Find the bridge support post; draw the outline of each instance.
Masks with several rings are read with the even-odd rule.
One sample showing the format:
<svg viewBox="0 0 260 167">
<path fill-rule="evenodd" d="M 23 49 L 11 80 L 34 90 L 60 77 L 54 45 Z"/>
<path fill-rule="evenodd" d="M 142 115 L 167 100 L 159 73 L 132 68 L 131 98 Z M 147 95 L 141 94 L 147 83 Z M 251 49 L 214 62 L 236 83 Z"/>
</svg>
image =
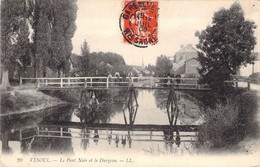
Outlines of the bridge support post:
<svg viewBox="0 0 260 167">
<path fill-rule="evenodd" d="M 87 85 L 87 78 L 85 78 L 84 81 L 84 86 L 86 89 Z"/>
<path fill-rule="evenodd" d="M 60 83 L 61 89 L 63 86 L 63 79 L 61 79 Z"/>
<path fill-rule="evenodd" d="M 39 88 L 40 86 L 40 82 L 38 78 L 37 79 L 36 84 L 36 88 Z"/>
<path fill-rule="evenodd" d="M 167 108 L 167 113 L 170 125 L 171 126 L 176 125 L 179 112 L 178 106 L 177 103 L 177 98 L 175 93 L 172 87 L 171 86 L 167 101 L 166 110 Z M 173 122 L 174 120 L 174 124 Z"/>
<path fill-rule="evenodd" d="M 20 77 L 20 85 L 22 85 L 22 77 Z"/>
<path fill-rule="evenodd" d="M 22 130 L 20 128 L 19 133 L 19 138 L 21 142 L 22 140 Z"/>
<path fill-rule="evenodd" d="M 60 136 L 63 136 L 63 128 L 61 126 L 60 131 Z"/>
<path fill-rule="evenodd" d="M 37 125 L 36 132 L 38 136 L 39 134 L 39 127 Z"/>
<path fill-rule="evenodd" d="M 109 86 L 109 77 L 107 77 L 106 80 L 106 88 L 110 87 Z"/>
<path fill-rule="evenodd" d="M 136 95 L 135 90 L 131 87 L 127 90 L 129 91 L 128 94 L 127 94 L 125 99 L 125 103 L 122 108 L 123 112 L 124 120 L 126 125 L 128 124 L 125 112 L 125 109 L 128 108 L 129 116 L 129 125 L 132 126 L 134 124 L 138 108 L 139 105 L 138 104 Z"/>
</svg>

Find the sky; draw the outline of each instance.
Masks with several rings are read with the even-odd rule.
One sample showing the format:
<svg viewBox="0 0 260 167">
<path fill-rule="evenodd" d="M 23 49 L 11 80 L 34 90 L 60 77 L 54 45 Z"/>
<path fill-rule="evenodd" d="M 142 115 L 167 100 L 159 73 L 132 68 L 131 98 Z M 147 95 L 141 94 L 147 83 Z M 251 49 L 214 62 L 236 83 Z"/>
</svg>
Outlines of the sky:
<svg viewBox="0 0 260 167">
<path fill-rule="evenodd" d="M 88 43 L 90 48 L 90 52 L 114 52 L 123 56 L 127 64 L 132 65 L 142 65 L 142 61 L 146 65 L 151 64 L 155 64 L 157 57 L 161 55 L 172 56 L 179 50 L 181 45 L 193 44 L 194 47 L 198 42 L 198 38 L 194 34 L 196 30 L 202 31 L 211 23 L 214 13 L 222 7 L 229 8 L 234 1 L 232 0 L 228 1 L 220 0 L 222 1 L 205 0 L 201 1 L 191 0 L 187 1 L 175 0 L 159 0 L 158 38 L 159 42 L 155 45 L 151 45 L 146 48 L 139 48 L 127 43 L 123 42 L 123 38 L 119 26 L 119 18 L 123 8 L 124 1 L 116 0 L 77 0 L 78 8 L 76 24 L 77 29 L 72 40 L 73 44 L 73 53 L 80 54 L 80 48 L 85 38 Z M 256 24 L 260 26 L 260 1 L 244 0 L 240 1 L 240 3 L 245 13 L 245 18 L 249 20 L 253 20 Z M 258 27 L 255 33 L 257 40 L 260 39 L 260 27 Z M 251 74 L 252 69 L 251 65 L 244 69 L 245 73 Z M 260 63 L 257 62 L 255 66 L 255 71 L 260 71 L 259 67 Z M 260 52 L 259 41 L 254 51 Z"/>
</svg>

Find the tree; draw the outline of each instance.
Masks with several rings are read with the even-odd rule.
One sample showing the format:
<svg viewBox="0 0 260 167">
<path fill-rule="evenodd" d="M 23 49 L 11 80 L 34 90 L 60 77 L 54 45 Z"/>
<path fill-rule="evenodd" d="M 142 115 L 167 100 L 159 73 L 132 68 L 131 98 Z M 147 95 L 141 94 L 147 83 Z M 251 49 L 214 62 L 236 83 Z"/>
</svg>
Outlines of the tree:
<svg viewBox="0 0 260 167">
<path fill-rule="evenodd" d="M 235 2 L 229 9 L 222 9 L 215 13 L 212 21 L 212 25 L 207 27 L 206 29 L 200 32 L 196 32 L 195 35 L 199 37 L 199 42 L 196 47 L 201 50 L 198 55 L 198 60 L 203 68 L 198 69 L 200 76 L 200 83 L 204 83 L 209 84 L 211 88 L 219 92 L 224 91 L 225 85 L 225 80 L 230 80 L 233 74 L 234 76 L 240 68 L 242 66 L 253 62 L 254 58 L 250 56 L 253 49 L 256 44 L 256 39 L 254 36 L 254 29 L 256 29 L 256 26 L 253 21 L 245 20 L 243 11 L 239 3 Z"/>
<path fill-rule="evenodd" d="M 73 36 L 76 29 L 75 21 L 77 9 L 76 0 L 43 0 L 28 0 L 30 15 L 30 21 L 32 25 L 33 33 L 33 51 L 36 58 L 36 69 L 38 77 L 44 76 L 45 69 L 48 65 L 52 70 L 57 71 L 60 77 L 61 72 L 66 72 L 66 69 L 69 69 L 69 58 L 71 54 L 72 48 L 72 43 L 71 39 Z"/>
<path fill-rule="evenodd" d="M 90 74 L 90 49 L 88 44 L 86 40 L 86 38 L 81 46 L 81 51 L 82 61 L 80 69 L 82 74 L 82 76 L 89 76 Z"/>
<path fill-rule="evenodd" d="M 12 72 L 14 71 L 17 61 L 20 57 L 25 52 L 29 41 L 28 38 L 29 32 L 28 25 L 26 20 L 27 18 L 27 14 L 26 1 L 24 0 L 2 0 L 1 3 L 1 64 L 3 72 L 2 81 L 2 87 L 6 89 L 9 85 L 9 71 Z"/>
<path fill-rule="evenodd" d="M 52 62 L 54 61 L 50 61 L 51 57 L 50 55 L 51 39 L 51 28 L 49 22 L 49 17 L 51 9 L 50 2 L 49 0 L 44 1 L 38 0 L 34 0 L 36 1 L 30 1 L 30 20 L 32 25 L 33 33 L 33 53 L 35 56 L 36 60 L 34 65 L 36 70 L 36 77 L 43 77 L 46 66 L 49 65 L 48 62 Z"/>
<path fill-rule="evenodd" d="M 54 66 L 55 66 L 54 70 L 57 70 L 60 77 L 61 72 L 67 72 L 64 70 L 68 69 L 68 61 L 71 54 L 72 48 L 73 50 L 72 43 L 72 38 L 76 29 L 75 21 L 76 19 L 77 9 L 76 0 L 54 0 L 56 1 L 52 1 L 52 9 L 51 13 L 52 19 L 50 19 L 50 23 L 52 28 L 51 47 L 52 53 L 52 57 L 54 57 Z"/>
<path fill-rule="evenodd" d="M 155 71 L 155 75 L 161 77 L 165 77 L 170 74 L 170 70 L 172 69 L 172 64 L 169 58 L 164 55 L 159 56 L 161 57 L 157 57 Z"/>
</svg>

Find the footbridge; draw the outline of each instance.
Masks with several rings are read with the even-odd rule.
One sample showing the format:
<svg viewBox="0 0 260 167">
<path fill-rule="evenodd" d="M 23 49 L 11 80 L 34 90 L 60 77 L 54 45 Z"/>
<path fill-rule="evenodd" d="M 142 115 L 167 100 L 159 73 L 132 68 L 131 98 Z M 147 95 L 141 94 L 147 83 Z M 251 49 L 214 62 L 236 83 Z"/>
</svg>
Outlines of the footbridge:
<svg viewBox="0 0 260 167">
<path fill-rule="evenodd" d="M 31 82 L 35 83 L 38 90 L 48 90 L 71 89 L 82 89 L 99 90 L 108 89 L 123 88 L 132 87 L 136 89 L 169 89 L 169 86 L 175 90 L 196 90 L 209 91 L 211 90 L 209 86 L 204 84 L 199 84 L 198 78 L 182 78 L 160 77 L 133 77 L 129 78 L 119 77 L 73 77 L 51 78 L 47 78 L 20 78 L 20 86 L 26 83 Z M 239 83 L 247 83 L 247 88 L 250 89 L 250 81 L 239 79 L 234 80 L 226 81 L 226 84 L 230 84 L 236 87 L 236 88 L 240 88 Z"/>
</svg>

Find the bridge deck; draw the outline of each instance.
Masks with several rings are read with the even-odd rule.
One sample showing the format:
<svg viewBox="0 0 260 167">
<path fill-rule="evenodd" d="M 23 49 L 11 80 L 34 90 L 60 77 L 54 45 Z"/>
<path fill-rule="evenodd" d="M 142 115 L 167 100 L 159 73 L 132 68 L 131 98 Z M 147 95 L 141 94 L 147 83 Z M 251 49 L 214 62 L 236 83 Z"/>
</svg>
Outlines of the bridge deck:
<svg viewBox="0 0 260 167">
<path fill-rule="evenodd" d="M 169 87 L 173 87 L 176 90 L 207 90 L 205 91 L 211 90 L 208 85 L 198 84 L 198 78 L 174 78 L 166 77 L 168 78 L 156 77 L 137 77 L 125 78 L 119 77 L 121 78 L 111 77 L 66 77 L 62 78 L 20 78 L 20 86 L 26 82 L 36 82 L 38 90 L 49 90 L 72 89 L 88 89 L 103 90 L 108 89 L 123 88 L 132 87 L 136 89 L 169 89 Z M 230 81 L 226 81 L 226 84 L 235 85 L 238 89 L 238 82 L 247 82 L 248 90 L 250 87 L 250 83 L 246 80 L 234 80 Z"/>
<path fill-rule="evenodd" d="M 61 87 L 63 88 L 57 87 L 39 87 L 38 90 L 68 90 L 72 89 L 89 90 L 107 90 L 118 89 L 122 89 L 129 88 L 129 86 L 121 86 L 107 87 L 109 88 L 103 87 L 85 87 L 79 86 L 76 86 L 72 87 Z M 196 88 L 182 87 L 174 86 L 173 89 L 176 90 L 196 90 L 209 91 L 212 89 L 208 88 Z M 144 89 L 153 90 L 157 89 L 164 90 L 168 90 L 172 87 L 143 87 L 133 86 L 130 88 L 137 89 Z"/>
<path fill-rule="evenodd" d="M 41 123 L 40 126 L 45 127 L 52 127 L 73 128 L 78 129 L 87 128 L 93 130 L 111 130 L 124 131 L 128 130 L 135 131 L 161 131 L 168 130 L 170 129 L 174 131 L 193 132 L 197 132 L 199 129 L 199 125 L 178 125 L 174 126 L 166 125 L 144 124 L 137 124 L 130 126 L 131 125 L 119 124 L 111 124 L 113 123 L 101 124 L 94 123 L 90 124 L 85 124 L 78 122 L 53 122 L 49 123 L 45 122 L 47 123 Z"/>
</svg>

